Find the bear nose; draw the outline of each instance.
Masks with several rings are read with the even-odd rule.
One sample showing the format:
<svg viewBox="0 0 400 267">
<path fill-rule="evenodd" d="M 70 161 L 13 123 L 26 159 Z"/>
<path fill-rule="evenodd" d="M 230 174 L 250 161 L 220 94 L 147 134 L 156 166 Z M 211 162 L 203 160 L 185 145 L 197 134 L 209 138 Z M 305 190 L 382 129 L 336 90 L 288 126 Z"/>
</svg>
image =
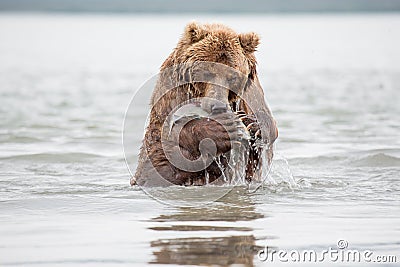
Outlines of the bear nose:
<svg viewBox="0 0 400 267">
<path fill-rule="evenodd" d="M 227 105 L 219 101 L 216 102 L 211 105 L 211 110 L 212 114 L 217 114 L 225 112 L 227 112 Z"/>
</svg>

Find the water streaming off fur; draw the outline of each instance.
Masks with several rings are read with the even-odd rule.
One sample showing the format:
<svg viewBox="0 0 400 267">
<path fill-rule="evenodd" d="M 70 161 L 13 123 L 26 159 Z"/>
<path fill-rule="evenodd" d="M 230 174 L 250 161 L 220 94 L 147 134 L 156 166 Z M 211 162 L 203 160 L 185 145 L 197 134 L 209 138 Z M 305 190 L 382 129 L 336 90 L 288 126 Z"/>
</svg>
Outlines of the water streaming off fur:
<svg viewBox="0 0 400 267">
<path fill-rule="evenodd" d="M 205 170 L 206 185 L 201 189 L 207 193 L 197 193 L 199 188 L 183 188 L 179 186 L 175 186 L 175 191 L 168 188 L 143 188 L 144 191 L 151 197 L 167 205 L 185 207 L 192 207 L 203 206 L 219 200 L 236 188 L 241 188 L 242 192 L 249 194 L 253 194 L 259 191 L 268 190 L 273 192 L 280 191 L 292 191 L 296 189 L 300 189 L 308 184 L 307 178 L 301 181 L 297 181 L 294 177 L 290 169 L 287 159 L 278 154 L 274 156 L 272 163 L 268 163 L 266 149 L 262 150 L 261 162 L 257 168 L 260 168 L 259 177 L 255 177 L 255 180 L 249 183 L 245 178 L 246 168 L 246 164 L 248 156 L 244 145 L 237 147 L 231 151 L 230 160 L 228 166 L 224 168 L 218 156 L 215 160 L 222 173 L 223 184 L 214 185 L 213 183 L 209 183 L 209 174 Z"/>
<path fill-rule="evenodd" d="M 287 186 L 290 188 L 298 186 L 290 170 L 288 161 L 280 155 L 276 155 L 272 163 L 268 161 L 268 145 L 263 145 L 261 139 L 256 140 L 253 145 L 255 149 L 260 148 L 261 152 L 259 156 L 259 162 L 253 161 L 256 168 L 252 182 L 246 181 L 247 164 L 249 160 L 249 151 L 251 144 L 252 137 L 244 124 L 237 128 L 242 133 L 242 137 L 237 140 L 232 140 L 232 148 L 228 155 L 216 156 L 213 160 L 217 165 L 222 173 L 221 177 L 224 184 L 221 186 L 227 186 L 230 188 L 233 186 L 242 186 L 246 187 L 250 190 L 256 190 L 263 186 Z M 170 134 L 174 127 L 177 127 L 181 120 L 187 122 L 201 118 L 213 117 L 201 108 L 201 102 L 204 100 L 200 98 L 196 100 L 192 99 L 180 105 L 177 109 L 172 111 L 167 120 Z M 209 179 L 209 173 L 205 169 L 205 186 L 213 185 Z M 239 117 L 244 120 L 249 116 L 243 114 Z M 227 162 L 226 167 L 222 162 L 222 158 Z M 205 198 L 206 201 L 217 200 Z M 155 197 L 160 200 L 158 194 L 156 193 Z M 234 112 L 240 112 L 238 109 Z M 238 102 L 235 106 L 239 106 Z"/>
<path fill-rule="evenodd" d="M 256 252 L 265 246 L 288 250 L 314 249 L 319 251 L 335 246 L 339 239 L 348 240 L 349 248 L 374 251 L 375 255 L 399 255 L 400 193 L 399 93 L 400 89 L 400 18 L 399 14 L 383 15 L 347 15 L 219 16 L 199 17 L 195 16 L 79 15 L 19 15 L 1 13 L 0 21 L 0 266 L 144 266 L 149 263 L 170 266 L 264 266 L 276 264 L 258 261 Z M 257 53 L 259 77 L 278 125 L 279 135 L 274 151 L 275 155 L 263 186 L 237 186 L 173 187 L 153 190 L 173 205 L 163 205 L 137 188 L 129 187 L 130 176 L 123 157 L 121 140 L 122 122 L 126 108 L 135 89 L 154 73 L 175 45 L 185 23 L 194 19 L 201 21 L 220 21 L 241 32 L 254 31 L 261 35 L 262 43 Z M 131 123 L 130 162 L 136 162 L 148 110 L 149 91 L 128 115 Z M 238 178 L 244 170 L 240 165 L 232 167 Z M 397 266 L 370 262 L 367 266 Z M 296 263 L 296 266 L 309 266 L 309 263 Z"/>
</svg>

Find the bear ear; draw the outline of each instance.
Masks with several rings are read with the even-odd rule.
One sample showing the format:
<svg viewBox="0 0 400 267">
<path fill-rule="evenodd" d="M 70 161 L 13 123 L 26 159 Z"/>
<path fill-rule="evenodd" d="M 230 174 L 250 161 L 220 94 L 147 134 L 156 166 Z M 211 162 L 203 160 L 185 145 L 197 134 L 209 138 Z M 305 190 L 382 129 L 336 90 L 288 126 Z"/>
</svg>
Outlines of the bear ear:
<svg viewBox="0 0 400 267">
<path fill-rule="evenodd" d="M 184 34 L 184 39 L 188 40 L 189 43 L 194 43 L 199 41 L 204 38 L 206 34 L 206 30 L 203 27 L 203 26 L 195 22 L 191 22 L 186 26 Z"/>
<path fill-rule="evenodd" d="M 250 32 L 252 33 L 247 33 L 239 34 L 239 40 L 241 45 L 243 49 L 246 53 L 252 53 L 257 50 L 256 49 L 259 44 L 260 40 L 260 38 L 256 33 Z"/>
</svg>

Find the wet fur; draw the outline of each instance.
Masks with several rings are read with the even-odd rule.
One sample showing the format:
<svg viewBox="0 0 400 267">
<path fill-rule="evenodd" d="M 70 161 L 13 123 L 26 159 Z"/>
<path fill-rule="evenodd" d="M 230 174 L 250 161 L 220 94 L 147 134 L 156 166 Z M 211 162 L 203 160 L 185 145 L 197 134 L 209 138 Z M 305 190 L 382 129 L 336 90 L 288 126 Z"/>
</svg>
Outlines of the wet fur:
<svg viewBox="0 0 400 267">
<path fill-rule="evenodd" d="M 202 25 L 192 22 L 187 25 L 183 35 L 176 47 L 161 66 L 161 75 L 152 95 L 150 119 L 140 152 L 137 170 L 131 183 L 146 186 L 190 185 L 201 185 L 205 182 L 204 171 L 196 172 L 186 172 L 178 169 L 169 162 L 164 153 L 161 142 L 162 126 L 168 115 L 175 107 L 191 98 L 204 97 L 206 93 L 206 86 L 201 83 L 189 83 L 178 87 L 172 90 L 166 90 L 166 81 L 172 77 L 180 78 L 187 75 L 187 70 L 178 68 L 172 73 L 168 72 L 163 74 L 165 70 L 181 64 L 204 61 L 221 63 L 231 67 L 247 75 L 248 79 L 244 89 L 244 93 L 251 94 L 250 90 L 258 90 L 257 95 L 264 95 L 258 80 L 254 52 L 259 43 L 259 37 L 254 33 L 238 34 L 226 26 L 218 24 L 210 24 Z M 179 145 L 181 151 L 186 158 L 193 160 L 199 157 L 198 144 L 202 137 L 212 138 L 217 145 L 219 156 L 231 150 L 229 137 L 224 127 L 213 120 L 201 119 L 189 123 L 185 126 L 180 134 L 179 143 L 173 142 L 167 144 L 164 149 L 168 149 Z M 259 158 L 259 149 L 250 147 L 250 160 L 247 167 L 247 180 L 251 181 L 255 173 Z M 250 108 L 242 102 L 238 108 L 237 104 L 238 96 L 234 93 L 229 93 L 229 102 L 233 110 L 240 110 L 246 114 L 252 115 Z M 269 109 L 266 105 L 261 108 L 271 122 L 268 139 L 271 146 L 277 135 L 277 131 Z M 210 182 L 216 180 L 221 174 L 221 170 L 214 163 L 206 169 L 210 174 Z M 237 116 L 233 116 L 231 120 L 239 121 L 247 125 L 254 123 L 253 135 L 259 128 L 254 116 L 249 116 L 246 120 L 242 120 Z"/>
</svg>

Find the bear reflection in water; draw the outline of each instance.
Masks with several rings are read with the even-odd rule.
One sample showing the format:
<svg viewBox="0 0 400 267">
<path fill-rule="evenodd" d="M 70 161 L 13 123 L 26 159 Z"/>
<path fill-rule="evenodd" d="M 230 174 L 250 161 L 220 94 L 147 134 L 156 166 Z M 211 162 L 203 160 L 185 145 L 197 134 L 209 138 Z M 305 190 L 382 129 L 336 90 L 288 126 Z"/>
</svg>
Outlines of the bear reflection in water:
<svg viewBox="0 0 400 267">
<path fill-rule="evenodd" d="M 180 207 L 178 213 L 161 215 L 151 220 L 153 223 L 150 229 L 158 232 L 158 236 L 166 236 L 167 238 L 161 238 L 150 242 L 153 252 L 153 257 L 149 263 L 166 264 L 193 265 L 210 266 L 228 266 L 234 264 L 238 264 L 241 266 L 254 266 L 254 261 L 257 261 L 257 254 L 271 237 L 255 237 L 252 227 L 238 226 L 238 222 L 250 222 L 254 220 L 259 220 L 265 217 L 256 210 L 250 196 L 246 194 L 246 190 L 237 189 L 212 204 L 199 207 Z M 168 238 L 172 235 L 178 237 L 180 233 L 184 236 L 180 238 Z"/>
<path fill-rule="evenodd" d="M 131 185 L 152 186 L 222 184 L 226 183 L 235 184 L 262 180 L 262 171 L 271 161 L 273 155 L 272 146 L 278 134 L 275 122 L 266 103 L 263 90 L 258 80 L 254 53 L 259 43 L 259 37 L 254 33 L 238 34 L 228 27 L 218 24 L 209 24 L 201 25 L 193 22 L 187 25 L 183 35 L 174 50 L 162 65 L 158 80 L 152 95 L 150 116 L 142 146 L 135 175 L 131 180 Z"/>
<path fill-rule="evenodd" d="M 149 263 L 171 264 L 188 265 L 203 265 L 207 266 L 213 264 L 221 266 L 228 266 L 232 264 L 240 264 L 246 266 L 253 266 L 253 258 L 262 247 L 255 245 L 255 237 L 251 235 L 248 236 L 244 235 L 240 235 L 236 236 L 232 236 L 207 238 L 185 238 L 158 240 L 151 243 L 151 247 L 160 249 L 161 250 L 153 253 L 157 260 Z"/>
</svg>

